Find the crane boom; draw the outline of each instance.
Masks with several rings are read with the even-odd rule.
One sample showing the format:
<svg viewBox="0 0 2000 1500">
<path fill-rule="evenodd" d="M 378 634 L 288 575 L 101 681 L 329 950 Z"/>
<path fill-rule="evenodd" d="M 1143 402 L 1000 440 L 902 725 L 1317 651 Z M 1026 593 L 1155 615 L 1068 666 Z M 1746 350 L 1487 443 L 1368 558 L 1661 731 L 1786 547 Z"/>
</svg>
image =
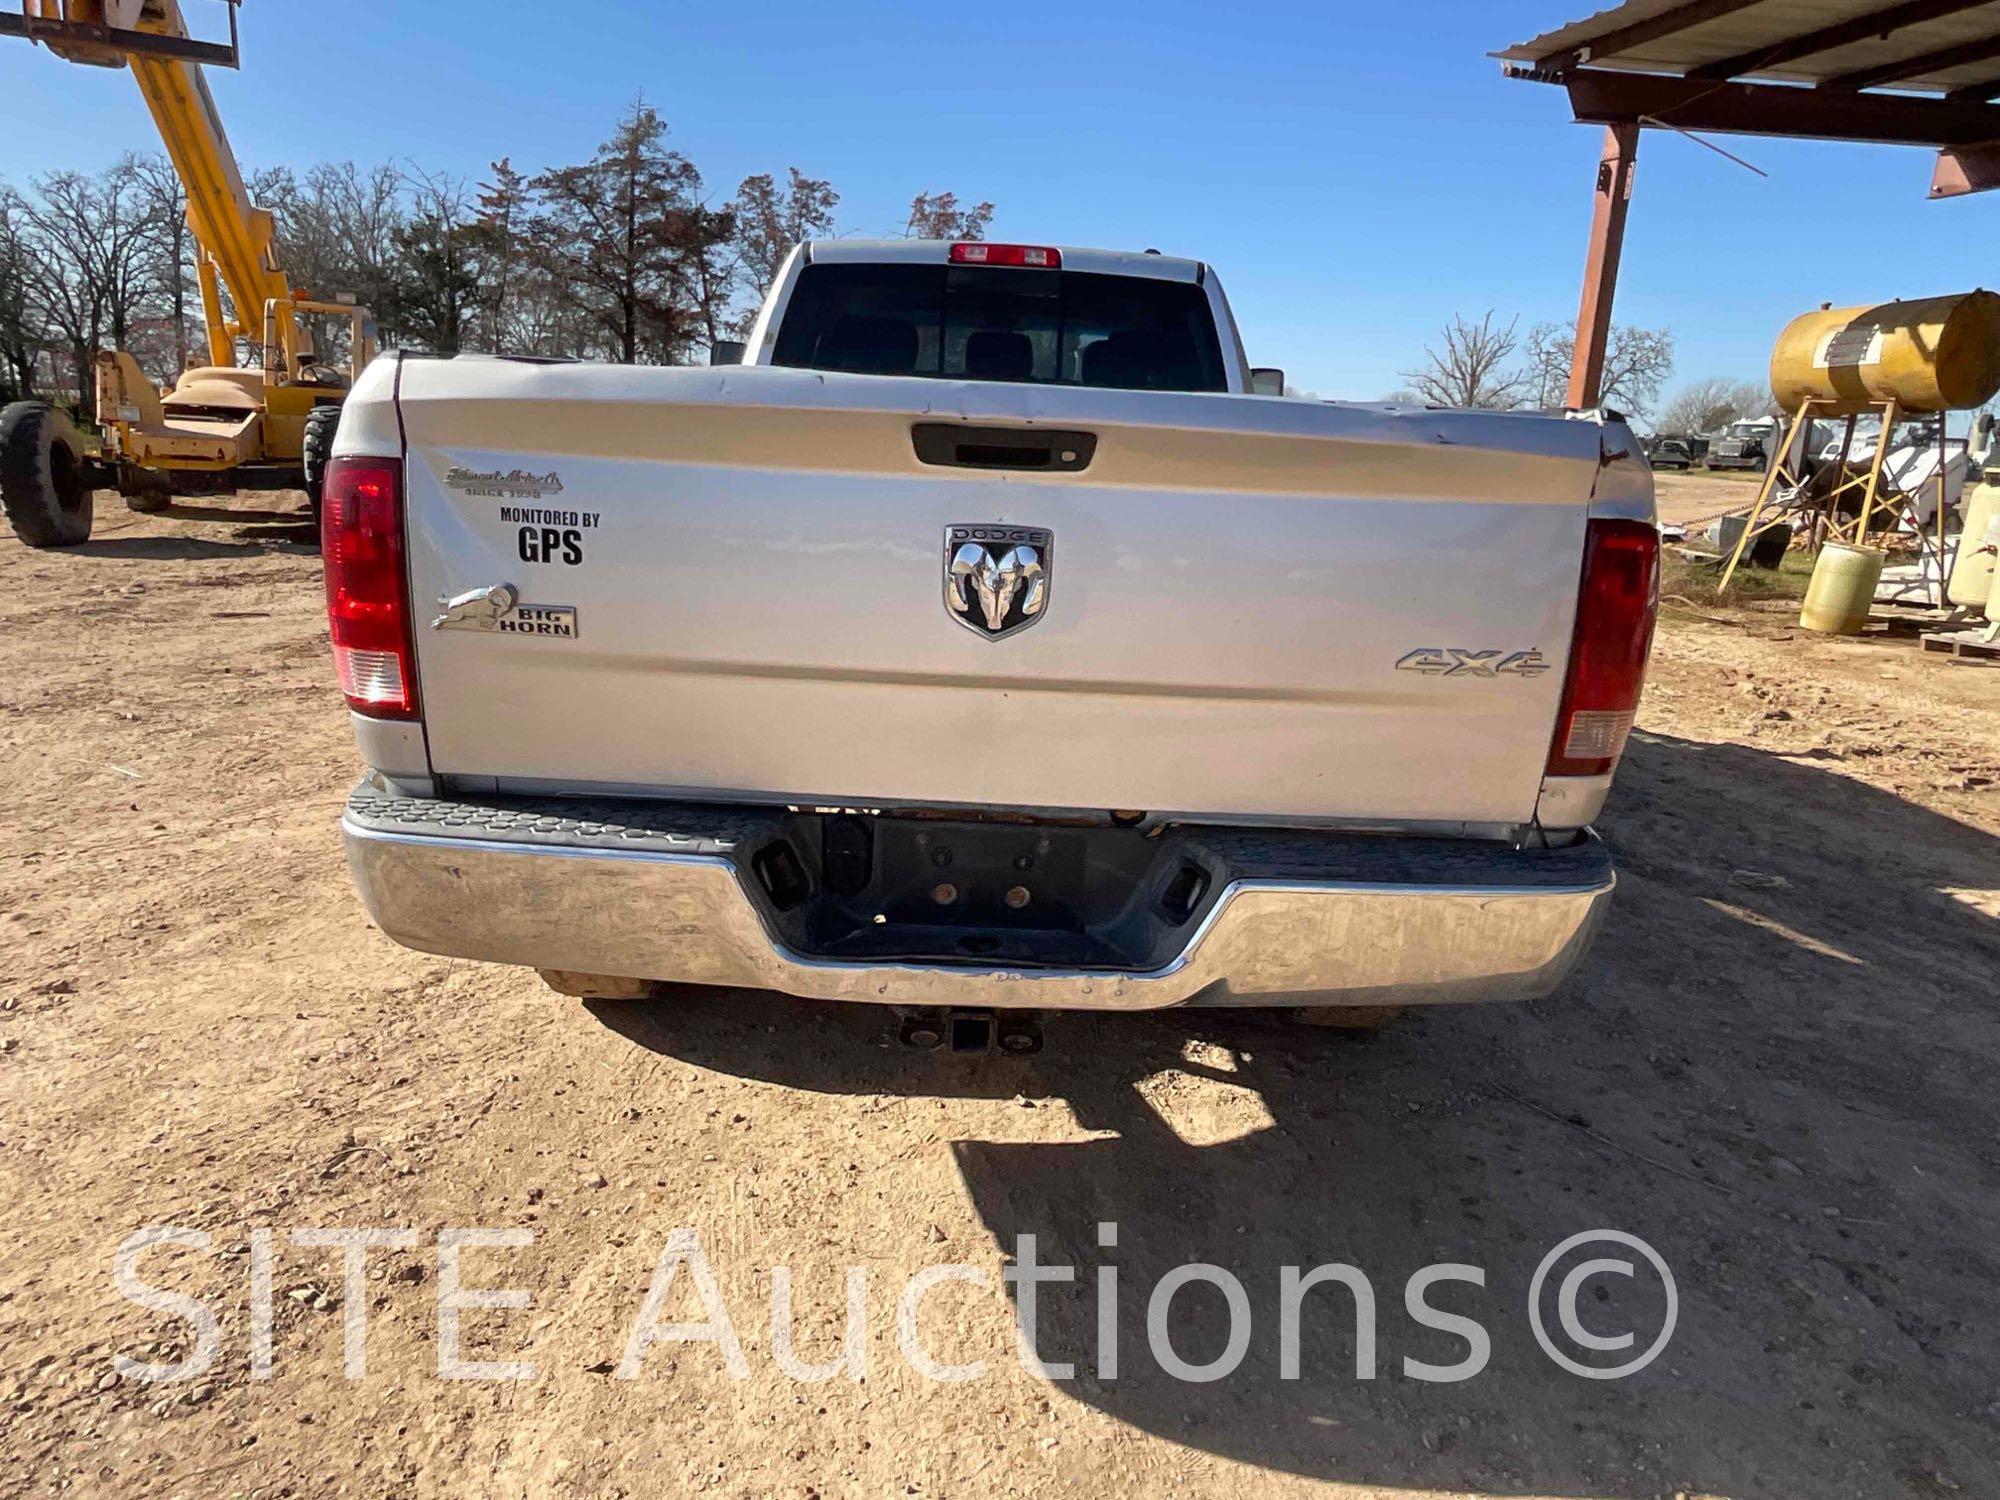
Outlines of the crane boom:
<svg viewBox="0 0 2000 1500">
<path fill-rule="evenodd" d="M 293 291 L 275 261 L 273 215 L 251 203 L 206 82 L 198 65 L 183 60 L 134 56 L 130 65 L 168 152 L 186 189 L 190 230 L 212 264 L 235 309 L 236 325 L 220 327 L 220 308 L 209 307 L 210 293 L 205 282 L 204 303 L 209 322 L 210 363 L 219 366 L 234 364 L 235 334 L 255 329 L 267 301 L 288 299 Z M 163 9 L 174 11 L 172 0 L 162 0 Z"/>
<path fill-rule="evenodd" d="M 236 0 L 222 0 L 230 19 L 228 43 L 198 39 L 187 29 L 180 0 L 0 0 L 0 35 L 22 36 L 71 62 L 132 71 L 184 191 L 206 332 L 207 364 L 187 363 L 166 387 L 156 386 L 130 349 L 97 349 L 91 356 L 91 381 L 76 402 L 99 426 L 96 451 L 88 454 L 53 403 L 31 399 L 0 410 L 0 431 L 11 411 L 16 429 L 35 435 L 39 481 L 30 476 L 18 506 L 10 489 L 8 518 L 31 545 L 58 545 L 88 538 L 91 510 L 71 504 L 47 476 L 59 472 L 83 474 L 87 489 L 113 484 L 135 509 L 157 509 L 175 495 L 233 491 L 238 484 L 304 488 L 317 521 L 321 486 L 345 395 L 377 349 L 373 315 L 351 298 L 317 301 L 292 283 L 276 260 L 274 216 L 252 203 L 204 76 L 203 65 L 237 66 Z M 319 358 L 311 327 L 338 319 L 346 322 L 346 368 Z M 255 347 L 254 363 L 239 359 L 239 342 Z"/>
<path fill-rule="evenodd" d="M 295 291 L 275 259 L 275 226 L 271 213 L 252 204 L 199 62 L 234 57 L 234 49 L 192 39 L 177 0 L 27 0 L 19 30 L 69 60 L 101 66 L 129 66 L 186 193 L 188 224 L 201 253 L 197 260 L 212 367 L 235 366 L 238 335 L 259 336 L 267 304 L 293 300 Z M 276 329 L 288 366 L 298 353 L 295 319 L 276 319 Z M 233 305 L 234 319 L 226 319 L 216 292 L 218 279 Z"/>
</svg>

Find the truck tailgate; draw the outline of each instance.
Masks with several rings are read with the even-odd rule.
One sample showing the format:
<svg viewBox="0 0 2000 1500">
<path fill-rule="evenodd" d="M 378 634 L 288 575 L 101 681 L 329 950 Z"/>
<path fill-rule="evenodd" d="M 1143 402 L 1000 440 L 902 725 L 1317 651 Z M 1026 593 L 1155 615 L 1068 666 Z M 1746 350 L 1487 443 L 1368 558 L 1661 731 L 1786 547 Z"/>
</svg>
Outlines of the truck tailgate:
<svg viewBox="0 0 2000 1500">
<path fill-rule="evenodd" d="M 408 359 L 399 377 L 420 688 L 432 769 L 503 789 L 582 788 L 863 806 L 990 805 L 1385 823 L 1516 823 L 1532 816 L 1558 703 L 1600 437 L 1592 424 L 1523 416 L 1333 406 L 1316 402 L 828 375 L 763 368 L 676 370 Z M 993 525 L 1046 531 L 1046 605 L 1031 626 L 994 640 L 948 612 L 948 528 Z M 912 438 L 919 422 L 1087 433 L 1096 446 L 1075 472 L 1025 472 L 924 463 Z M 497 630 L 477 602 L 437 629 L 432 605 L 504 583 L 519 601 Z"/>
</svg>

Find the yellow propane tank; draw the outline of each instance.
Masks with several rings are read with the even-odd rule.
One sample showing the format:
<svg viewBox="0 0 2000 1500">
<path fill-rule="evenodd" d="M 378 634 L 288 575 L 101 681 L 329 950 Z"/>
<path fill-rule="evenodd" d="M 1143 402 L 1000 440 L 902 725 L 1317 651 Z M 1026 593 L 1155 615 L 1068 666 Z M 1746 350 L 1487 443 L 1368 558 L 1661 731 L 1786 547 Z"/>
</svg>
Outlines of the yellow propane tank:
<svg viewBox="0 0 2000 1500">
<path fill-rule="evenodd" d="M 1829 542 L 1823 548 L 1817 560 L 1801 610 L 1800 623 L 1803 628 L 1824 633 L 1851 635 L 1859 633 L 1869 616 L 1887 554 L 1881 549 Z"/>
<path fill-rule="evenodd" d="M 1952 605 L 1984 610 L 1995 587 L 1996 553 L 1984 549 L 1989 533 L 2000 519 L 2000 482 L 1988 480 L 1968 491 L 1964 499 L 1965 521 L 1947 586 L 1947 598 Z"/>
<path fill-rule="evenodd" d="M 2000 294 L 1979 290 L 1958 295 L 1818 311 L 1794 319 L 1779 337 L 1771 357 L 1771 384 L 1776 401 L 1789 412 L 1808 399 L 1828 403 L 1815 416 L 1856 414 L 1873 403 L 1893 399 L 1912 413 L 1979 407 L 2000 390 Z"/>
</svg>

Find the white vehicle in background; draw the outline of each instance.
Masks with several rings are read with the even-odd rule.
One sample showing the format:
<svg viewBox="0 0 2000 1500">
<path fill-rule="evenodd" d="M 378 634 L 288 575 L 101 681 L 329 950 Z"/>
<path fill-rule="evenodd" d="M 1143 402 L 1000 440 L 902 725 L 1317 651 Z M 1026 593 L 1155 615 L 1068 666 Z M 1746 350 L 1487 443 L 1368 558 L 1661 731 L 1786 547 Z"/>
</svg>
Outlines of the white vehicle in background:
<svg viewBox="0 0 2000 1500">
<path fill-rule="evenodd" d="M 1890 450 L 1883 460 L 1883 478 L 1909 497 L 1910 510 L 1917 523 L 1928 527 L 1935 518 L 1940 497 L 1939 474 L 1941 458 L 1943 466 L 1943 499 L 1947 507 L 1957 508 L 1964 487 L 1970 462 L 1966 438 L 1947 438 L 1941 455 L 1935 428 L 1926 433 L 1911 435 L 1911 440 Z"/>
<path fill-rule="evenodd" d="M 1364 1023 L 1401 1004 L 1543 996 L 1577 963 L 1614 887 L 1610 859 L 1589 827 L 1604 802 L 1640 693 L 1657 593 L 1651 478 L 1636 439 L 1617 419 L 1335 404 L 1259 396 L 1218 279 L 1205 264 L 1157 255 L 980 243 L 832 241 L 796 249 L 757 319 L 741 366 L 637 369 L 482 357 L 378 359 L 349 398 L 326 483 L 325 553 L 334 656 L 368 772 L 342 823 L 356 885 L 385 932 L 424 951 L 534 966 L 573 994 L 639 994 L 650 981 L 762 987 L 823 999 L 962 1008 L 989 1027 L 1032 1009 L 1298 1005 Z"/>
<path fill-rule="evenodd" d="M 1899 491 L 1910 497 L 1912 511 L 1921 524 L 1929 525 L 1935 516 L 1939 497 L 1938 476 L 1940 449 L 1936 426 L 1914 423 L 1900 425 L 1892 436 L 1890 449 L 1882 459 L 1881 480 L 1886 491 Z M 1958 506 L 1970 464 L 1966 438 L 1947 438 L 1943 445 L 1944 501 L 1949 508 Z M 1862 430 L 1855 433 L 1847 455 L 1848 470 L 1858 474 L 1872 464 L 1881 441 L 1879 431 Z M 1841 457 L 1841 439 L 1837 437 L 1821 449 L 1816 457 L 1821 465 L 1837 464 Z"/>
<path fill-rule="evenodd" d="M 1879 442 L 1879 434 L 1874 432 L 1857 431 L 1847 449 L 1847 460 L 1850 467 L 1872 461 L 1875 450 Z M 1822 447 L 1816 456 L 1818 463 L 1827 464 L 1839 463 L 1842 455 L 1842 439 L 1837 436 Z"/>
</svg>

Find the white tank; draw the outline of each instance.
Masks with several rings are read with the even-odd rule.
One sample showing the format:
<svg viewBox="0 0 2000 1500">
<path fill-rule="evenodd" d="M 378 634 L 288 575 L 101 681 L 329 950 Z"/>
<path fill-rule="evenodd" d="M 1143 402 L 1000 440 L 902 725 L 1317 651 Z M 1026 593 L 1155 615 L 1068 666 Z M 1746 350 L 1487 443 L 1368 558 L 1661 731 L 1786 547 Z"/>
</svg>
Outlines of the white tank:
<svg viewBox="0 0 2000 1500">
<path fill-rule="evenodd" d="M 1970 490 L 1964 501 L 1965 521 L 1945 593 L 1950 604 L 1984 611 L 1992 618 L 1989 602 L 1995 588 L 1996 554 L 1990 548 L 2000 541 L 2000 482 L 1989 478 Z"/>
</svg>

